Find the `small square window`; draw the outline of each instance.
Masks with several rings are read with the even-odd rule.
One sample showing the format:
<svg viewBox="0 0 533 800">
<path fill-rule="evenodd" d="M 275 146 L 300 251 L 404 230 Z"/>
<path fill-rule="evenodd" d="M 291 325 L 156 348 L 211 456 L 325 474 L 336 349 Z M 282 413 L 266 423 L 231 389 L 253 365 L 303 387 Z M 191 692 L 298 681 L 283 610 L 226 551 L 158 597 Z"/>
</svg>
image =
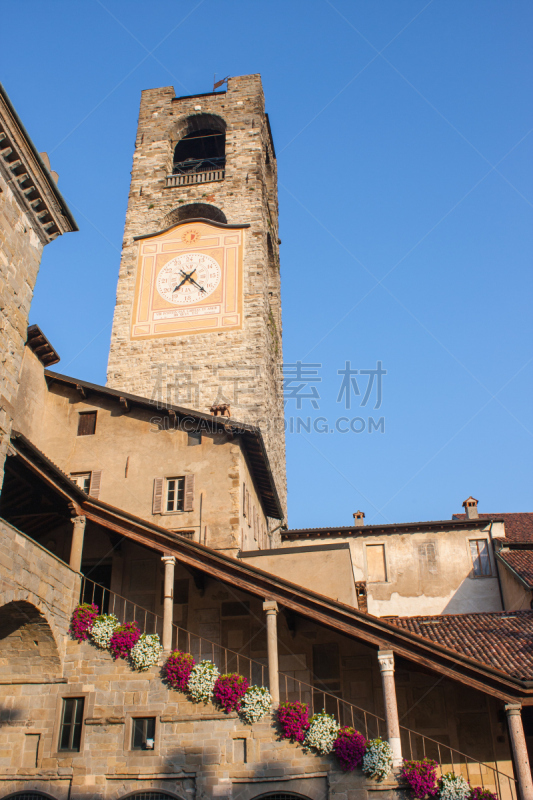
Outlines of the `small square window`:
<svg viewBox="0 0 533 800">
<path fill-rule="evenodd" d="M 192 446 L 201 445 L 202 441 L 202 436 L 201 432 L 191 431 L 193 432 L 188 432 L 188 446 Z"/>
<path fill-rule="evenodd" d="M 167 512 L 182 511 L 184 507 L 184 499 L 185 477 L 166 478 L 166 495 L 165 508 Z"/>
<path fill-rule="evenodd" d="M 70 751 L 79 752 L 80 748 L 84 703 L 84 698 L 64 698 L 62 711 L 59 744 L 59 751 Z"/>
<path fill-rule="evenodd" d="M 94 435 L 95 433 L 97 413 L 95 410 L 90 412 L 80 412 L 79 414 L 77 436 L 87 435 Z"/>
<path fill-rule="evenodd" d="M 473 569 L 473 574 L 477 577 L 484 577 L 493 575 L 492 573 L 488 545 L 488 541 L 485 539 L 469 540 Z"/>
<path fill-rule="evenodd" d="M 91 479 L 91 471 L 86 473 L 71 473 L 70 477 L 73 482 L 88 495 L 90 491 Z"/>
<path fill-rule="evenodd" d="M 154 750 L 155 732 L 155 718 L 132 718 L 132 750 Z"/>
<path fill-rule="evenodd" d="M 385 554 L 385 548 L 383 544 L 376 544 L 374 545 L 366 545 L 366 556 L 367 566 L 368 582 L 387 582 L 387 574 Z"/>
</svg>

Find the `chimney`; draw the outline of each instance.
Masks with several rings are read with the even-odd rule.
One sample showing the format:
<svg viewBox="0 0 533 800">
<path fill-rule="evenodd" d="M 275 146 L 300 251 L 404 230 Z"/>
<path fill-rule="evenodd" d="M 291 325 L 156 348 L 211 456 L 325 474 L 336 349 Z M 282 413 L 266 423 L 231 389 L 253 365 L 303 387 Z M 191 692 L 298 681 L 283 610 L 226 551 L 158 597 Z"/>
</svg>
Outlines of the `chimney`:
<svg viewBox="0 0 533 800">
<path fill-rule="evenodd" d="M 465 508 L 467 519 L 478 519 L 478 500 L 471 496 L 461 504 Z"/>
<path fill-rule="evenodd" d="M 353 514 L 354 520 L 354 526 L 356 527 L 360 527 L 364 526 L 364 520 L 365 516 L 364 512 L 360 511 L 358 511 Z"/>
</svg>

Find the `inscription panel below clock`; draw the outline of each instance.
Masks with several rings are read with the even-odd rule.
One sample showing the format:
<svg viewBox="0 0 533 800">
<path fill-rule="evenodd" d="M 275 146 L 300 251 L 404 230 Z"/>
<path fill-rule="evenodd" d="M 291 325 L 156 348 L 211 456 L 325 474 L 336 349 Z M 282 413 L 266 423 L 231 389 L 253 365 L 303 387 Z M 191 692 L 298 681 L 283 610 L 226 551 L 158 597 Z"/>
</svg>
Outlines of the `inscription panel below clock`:
<svg viewBox="0 0 533 800">
<path fill-rule="evenodd" d="M 138 243 L 139 248 L 131 328 L 131 339 L 141 339 L 237 329 L 242 327 L 242 305 L 244 228 L 230 228 L 203 222 L 188 223 L 183 222 L 160 234 L 139 238 Z"/>
</svg>

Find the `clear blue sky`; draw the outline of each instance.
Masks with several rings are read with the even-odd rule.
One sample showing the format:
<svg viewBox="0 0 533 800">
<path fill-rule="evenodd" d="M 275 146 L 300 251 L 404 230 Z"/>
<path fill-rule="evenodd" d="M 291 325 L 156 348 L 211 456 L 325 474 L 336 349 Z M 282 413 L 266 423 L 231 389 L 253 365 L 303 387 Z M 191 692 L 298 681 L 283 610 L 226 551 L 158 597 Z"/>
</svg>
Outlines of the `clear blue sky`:
<svg viewBox="0 0 533 800">
<path fill-rule="evenodd" d="M 178 95 L 211 91 L 213 76 L 261 73 L 278 156 L 285 362 L 320 362 L 320 410 L 287 408 L 292 415 L 327 417 L 329 426 L 340 416 L 385 419 L 385 432 L 291 434 L 287 438 L 290 527 L 351 524 L 353 511 L 364 510 L 367 523 L 449 518 L 472 493 L 484 511 L 531 511 L 532 459 L 532 200 L 533 109 L 531 104 L 533 7 L 528 1 L 458 0 L 333 0 L 229 2 L 54 1 L 47 4 L 25 1 L 2 6 L 2 25 L 14 35 L 2 37 L 2 80 L 38 149 L 48 151 L 62 191 L 80 226 L 80 233 L 65 236 L 45 249 L 31 314 L 62 356 L 59 371 L 104 384 L 140 90 L 173 84 Z M 375 411 L 375 390 L 364 408 L 356 396 L 349 411 L 336 402 L 345 361 L 357 369 L 386 368 L 381 409 Z"/>
</svg>

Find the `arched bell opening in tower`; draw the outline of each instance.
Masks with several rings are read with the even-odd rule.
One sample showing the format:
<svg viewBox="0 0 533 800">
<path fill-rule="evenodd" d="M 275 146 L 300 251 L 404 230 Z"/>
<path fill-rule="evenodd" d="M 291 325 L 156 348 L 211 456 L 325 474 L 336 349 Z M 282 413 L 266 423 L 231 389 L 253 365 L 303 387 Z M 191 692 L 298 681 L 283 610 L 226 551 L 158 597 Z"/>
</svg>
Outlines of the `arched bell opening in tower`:
<svg viewBox="0 0 533 800">
<path fill-rule="evenodd" d="M 185 122 L 183 135 L 177 143 L 174 153 L 173 174 L 185 174 L 205 172 L 215 169 L 223 169 L 225 165 L 225 134 L 226 126 L 224 121 L 215 115 L 205 114 L 199 114 L 188 118 Z"/>
</svg>

